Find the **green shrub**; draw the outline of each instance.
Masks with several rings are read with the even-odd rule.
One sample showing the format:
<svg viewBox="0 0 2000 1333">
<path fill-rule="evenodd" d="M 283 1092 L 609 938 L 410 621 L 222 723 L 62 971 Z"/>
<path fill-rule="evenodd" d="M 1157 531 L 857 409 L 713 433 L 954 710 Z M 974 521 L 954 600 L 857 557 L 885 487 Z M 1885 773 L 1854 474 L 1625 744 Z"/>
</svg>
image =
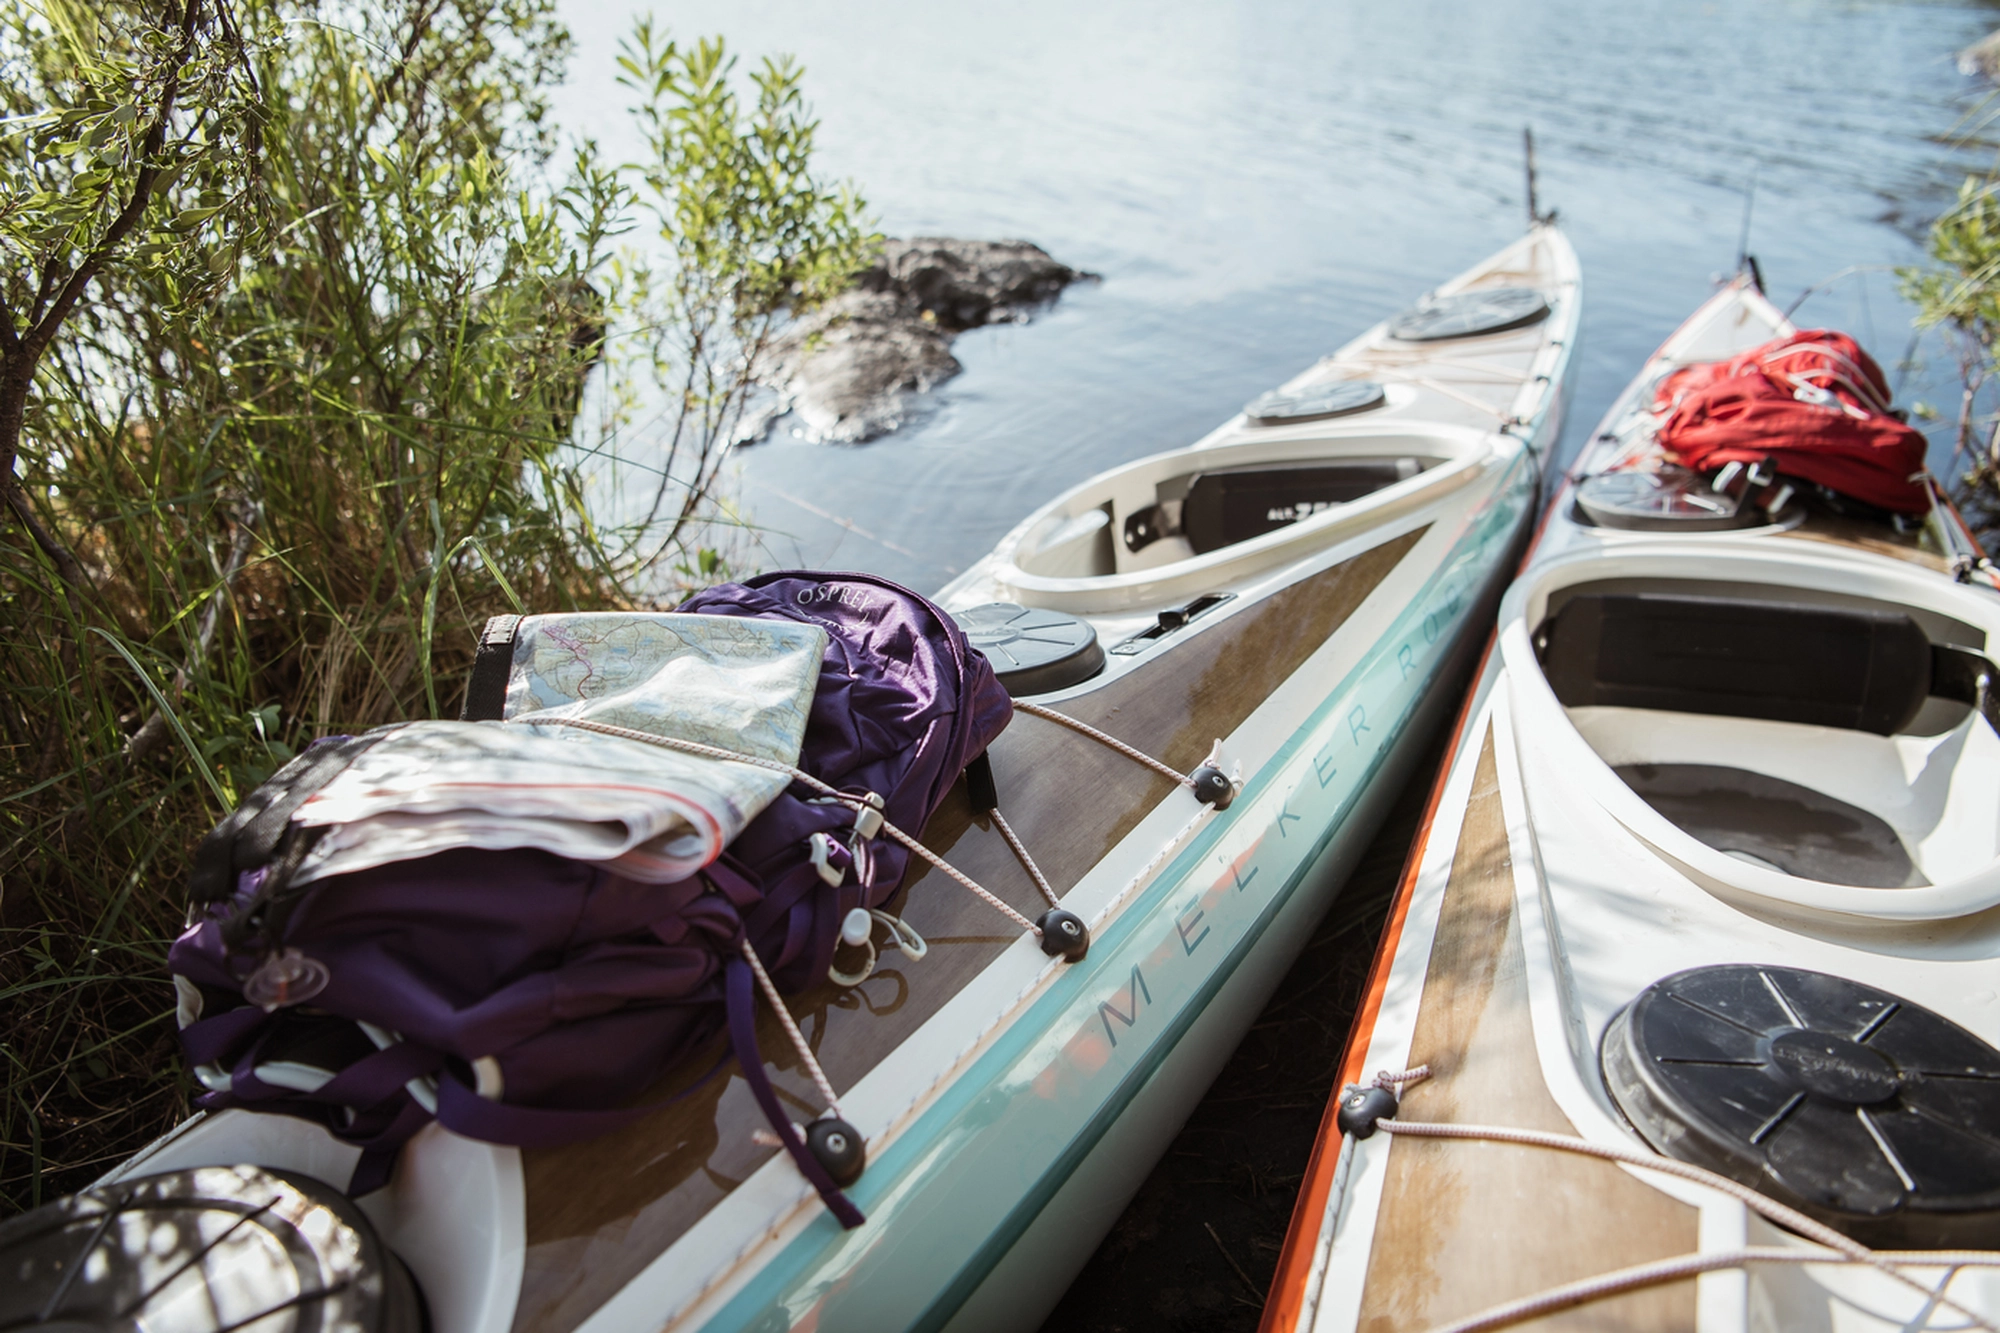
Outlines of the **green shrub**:
<svg viewBox="0 0 2000 1333">
<path fill-rule="evenodd" d="M 569 51 L 550 0 L 392 0 L 381 8 L 259 0 L 232 5 L 38 0 L 0 20 L 0 354 L 0 481 L 10 519 L 0 530 L 0 767 L 0 1063 L 0 1211 L 78 1186 L 186 1111 L 163 955 L 180 922 L 186 860 L 203 831 L 311 737 L 456 711 L 478 624 L 500 610 L 631 606 L 724 572 L 713 549 L 691 549 L 712 519 L 721 458 L 757 412 L 756 363 L 778 322 L 836 292 L 873 244 L 852 192 L 824 189 L 810 174 L 813 131 L 793 65 L 765 62 L 741 105 L 721 41 L 682 48 L 641 25 L 622 62 L 653 152 L 645 165 L 607 166 L 588 143 L 558 156 L 544 100 Z"/>
<path fill-rule="evenodd" d="M 2000 425 L 1983 440 L 1979 439 L 1977 400 L 1996 370 L 1996 334 L 2000 334 L 2000 199 L 1995 182 L 1974 177 L 1965 180 L 1956 203 L 1932 224 L 1927 247 L 1933 266 L 1901 270 L 1902 293 L 1918 307 L 1918 326 L 1946 329 L 1961 374 L 1952 471 L 1956 473 L 1955 501 L 1989 549 L 1995 528 L 2000 526 Z"/>
</svg>

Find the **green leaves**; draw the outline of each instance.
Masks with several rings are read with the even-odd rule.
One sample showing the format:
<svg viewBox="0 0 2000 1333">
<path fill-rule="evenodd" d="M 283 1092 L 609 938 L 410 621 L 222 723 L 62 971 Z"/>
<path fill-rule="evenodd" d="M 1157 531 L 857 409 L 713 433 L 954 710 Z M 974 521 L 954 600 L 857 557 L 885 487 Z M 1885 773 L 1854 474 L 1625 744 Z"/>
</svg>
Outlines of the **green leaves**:
<svg viewBox="0 0 2000 1333">
<path fill-rule="evenodd" d="M 38 0 L 0 12 L 0 56 L 10 73 L 0 91 L 0 196 L 18 204 L 0 208 L 0 297 L 23 331 L 50 316 L 66 317 L 53 300 L 75 277 L 87 281 L 107 267 L 133 263 L 169 274 L 180 301 L 198 303 L 215 293 L 220 277 L 209 251 L 214 244 L 253 248 L 261 241 L 262 201 L 256 182 L 258 94 L 248 70 L 254 47 L 235 26 L 220 21 L 214 0 L 194 3 L 191 27 L 177 5 L 124 1 Z M 190 208 L 175 196 L 176 185 L 191 168 L 203 176 L 214 199 Z M 149 232 L 184 238 L 135 255 L 125 238 Z M 12 440 L 0 442 L 0 452 L 12 457 Z"/>
<path fill-rule="evenodd" d="M 0 1036 L 19 1104 L 0 1105 L 0 1206 L 82 1184 L 180 1110 L 159 978 L 164 944 L 180 927 L 186 857 L 218 814 L 316 736 L 456 710 L 480 626 L 489 614 L 668 601 L 677 587 L 730 577 L 736 555 L 717 481 L 730 448 L 759 418 L 758 367 L 782 321 L 843 287 L 874 243 L 857 195 L 818 178 L 801 70 L 787 59 L 740 69 L 719 38 L 679 46 L 642 24 L 620 62 L 650 144 L 642 164 L 610 164 L 587 142 L 557 158 L 545 98 L 569 51 L 552 0 L 393 0 L 328 8 L 307 0 L 231 0 L 226 24 L 214 0 L 29 0 L 0 13 L 0 297 L 18 338 L 88 269 L 36 367 L 18 464 L 27 505 L 88 571 L 86 594 L 15 529 L 0 529 L 1 870 L 8 892 L 0 970 L 37 931 L 63 955 Z"/>
<path fill-rule="evenodd" d="M 647 202 L 676 261 L 678 285 L 693 298 L 681 315 L 693 324 L 721 312 L 708 303 L 722 301 L 739 334 L 753 321 L 786 308 L 799 313 L 836 293 L 866 261 L 875 238 L 864 229 L 861 199 L 848 187 L 829 187 L 813 177 L 811 163 L 816 123 L 808 117 L 801 88 L 803 72 L 789 57 L 763 60 L 749 80 L 756 100 L 746 108 L 731 80 L 737 65 L 721 38 L 704 38 L 687 48 L 662 38 L 643 20 L 621 50 L 622 82 L 644 97 L 634 111 L 646 131 L 653 158 L 635 168 L 651 191 Z"/>
<path fill-rule="evenodd" d="M 1957 481 L 1957 502 L 1977 529 L 1988 534 L 2000 521 L 2000 427 L 1982 424 L 1975 409 L 1983 390 L 2000 366 L 2000 232 L 2000 181 L 1973 177 L 1964 181 L 1956 201 L 1932 226 L 1928 248 L 1933 265 L 1898 269 L 1902 292 L 1918 308 L 1917 326 L 1943 329 L 1956 349 L 1962 383 L 1951 472 L 1964 468 Z M 1920 420 L 1937 420 L 1941 414 L 1923 403 L 1913 409 Z M 1977 446 L 1977 436 L 1985 437 L 1984 449 Z"/>
<path fill-rule="evenodd" d="M 642 19 L 620 49 L 620 82 L 640 96 L 633 111 L 646 135 L 650 155 L 625 169 L 643 184 L 640 205 L 650 214 L 664 252 L 664 273 L 635 269 L 626 287 L 649 333 L 656 376 L 678 382 L 677 407 L 654 500 L 641 521 L 659 524 L 649 565 L 673 552 L 708 500 L 723 458 L 734 444 L 759 430 L 772 405 L 759 380 L 772 342 L 785 320 L 811 310 L 847 286 L 881 241 L 864 218 L 865 204 L 851 186 L 826 184 L 813 173 L 815 131 L 802 92 L 803 70 L 788 57 L 765 59 L 744 81 L 720 36 L 680 45 Z"/>
</svg>

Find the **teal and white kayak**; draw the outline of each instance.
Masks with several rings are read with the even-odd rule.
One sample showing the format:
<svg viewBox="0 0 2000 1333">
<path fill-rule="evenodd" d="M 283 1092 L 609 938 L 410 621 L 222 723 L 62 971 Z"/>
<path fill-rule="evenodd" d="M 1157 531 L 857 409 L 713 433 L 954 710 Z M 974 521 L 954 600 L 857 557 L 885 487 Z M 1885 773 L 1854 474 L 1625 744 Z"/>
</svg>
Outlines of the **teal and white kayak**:
<svg viewBox="0 0 2000 1333">
<path fill-rule="evenodd" d="M 789 1005 L 868 1148 L 868 1169 L 848 1192 L 867 1222 L 844 1231 L 767 1137 L 740 1076 L 698 1081 L 708 1059 L 662 1079 L 688 1095 L 630 1128 L 563 1149 L 520 1151 L 463 1140 L 433 1126 L 408 1145 L 391 1185 L 361 1203 L 427 1295 L 434 1333 L 652 1333 L 656 1330 L 1034 1328 L 1061 1295 L 1235 1046 L 1338 889 L 1451 699 L 1433 687 L 1478 639 L 1537 509 L 1542 465 L 1560 434 L 1580 313 L 1578 263 L 1560 232 L 1543 226 L 1338 350 L 1196 443 L 1117 468 L 1045 504 L 939 596 L 994 661 L 1016 698 L 1095 728 L 1185 774 L 1209 758 L 1238 782 L 1227 809 L 1213 809 L 1155 770 L 1039 713 L 1020 712 L 990 752 L 1001 812 L 1092 940 L 1086 958 L 1065 964 L 942 873 L 915 874 L 891 910 L 929 945 L 920 958 L 887 953 L 862 983 L 825 986 Z M 354 1152 L 301 1122 L 230 1112 L 189 1122 L 116 1174 L 244 1161 L 342 1182 Z M 1045 907 L 995 820 L 974 811 L 962 785 L 923 833 L 930 849 L 1030 917 Z M 770 1079 L 807 1119 L 822 1102 L 769 1014 Z"/>
</svg>

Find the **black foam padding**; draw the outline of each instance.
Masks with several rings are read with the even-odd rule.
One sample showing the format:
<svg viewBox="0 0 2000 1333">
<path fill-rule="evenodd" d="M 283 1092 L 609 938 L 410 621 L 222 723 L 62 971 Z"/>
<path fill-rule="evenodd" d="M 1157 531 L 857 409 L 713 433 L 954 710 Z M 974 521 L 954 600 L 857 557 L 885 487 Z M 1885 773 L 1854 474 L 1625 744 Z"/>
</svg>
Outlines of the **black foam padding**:
<svg viewBox="0 0 2000 1333">
<path fill-rule="evenodd" d="M 1009 695 L 1033 695 L 1061 689 L 1094 677 L 1103 667 L 1106 658 L 1094 628 L 1082 620 L 1051 610 L 1025 607 L 1009 602 L 993 602 L 952 614 L 972 646 L 986 656 Z"/>
<path fill-rule="evenodd" d="M 1334 505 L 1357 500 L 1417 474 L 1421 467 L 1415 460 L 1391 458 L 1328 463 L 1313 462 L 1208 472 L 1192 477 L 1182 508 L 1181 531 L 1197 554 L 1203 554 L 1289 526 Z"/>
<path fill-rule="evenodd" d="M 1288 392 L 1272 391 L 1252 400 L 1244 409 L 1245 416 L 1261 425 L 1275 425 L 1327 419 L 1371 410 L 1385 402 L 1385 390 L 1379 382 L 1366 380 L 1345 380 L 1327 382 Z"/>
<path fill-rule="evenodd" d="M 515 640 L 522 617 L 517 615 L 499 615 L 489 619 L 481 633 L 460 719 L 464 721 L 502 720 Z"/>
<path fill-rule="evenodd" d="M 1921 627 L 1905 614 L 1871 609 L 1659 593 L 1589 593 L 1568 600 L 1544 627 L 1543 667 L 1557 698 L 1568 707 L 1602 705 L 1745 717 L 1894 734 L 1911 723 L 1930 691 L 1932 648 Z"/>
<path fill-rule="evenodd" d="M 1466 292 L 1425 302 L 1394 317 L 1388 324 L 1389 336 L 1406 341 L 1435 341 L 1498 332 L 1540 322 L 1550 311 L 1544 294 L 1532 288 L 1510 287 Z"/>
<path fill-rule="evenodd" d="M 1799 784 L 1738 768 L 1700 764 L 1628 764 L 1614 771 L 1656 811 L 1694 838 L 1717 850 L 1753 859 L 1789 875 L 1834 884 L 1874 888 L 1920 887 L 1929 884 L 1892 827 L 1873 813 Z"/>
<path fill-rule="evenodd" d="M 1819 1219 L 1868 1245 L 1886 1248 L 1991 1248 L 2000 1243 L 2000 1052 L 1943 1016 L 1890 993 L 1840 977 L 1797 969 L 1732 964 L 1684 970 L 1649 986 L 1608 1025 L 1599 1050 L 1607 1089 L 1641 1138 L 1668 1156 L 1710 1168 Z"/>
</svg>

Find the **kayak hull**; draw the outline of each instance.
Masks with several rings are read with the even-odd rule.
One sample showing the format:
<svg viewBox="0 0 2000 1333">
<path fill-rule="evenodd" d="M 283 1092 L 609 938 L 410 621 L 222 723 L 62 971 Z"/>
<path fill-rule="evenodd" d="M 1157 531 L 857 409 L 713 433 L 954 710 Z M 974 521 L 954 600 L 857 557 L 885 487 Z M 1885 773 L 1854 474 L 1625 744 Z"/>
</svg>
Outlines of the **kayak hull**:
<svg viewBox="0 0 2000 1333">
<path fill-rule="evenodd" d="M 2000 639 L 2000 601 L 1974 568 L 1954 581 L 1943 556 L 1964 531 L 1941 503 L 1932 535 L 1782 509 L 1766 524 L 1713 532 L 1609 529 L 1579 518 L 1573 481 L 1558 493 L 1528 563 L 1503 601 L 1497 629 L 1418 838 L 1340 1074 L 1347 1088 L 1410 1073 L 1389 1131 L 1344 1136 L 1330 1107 L 1265 1310 L 1266 1333 L 1445 1326 L 1579 1284 L 1573 1306 L 1522 1326 L 1683 1330 L 1956 1328 L 2000 1312 L 2000 1269 L 1911 1263 L 1903 1281 L 1867 1264 L 1808 1264 L 1810 1244 L 1723 1190 L 1591 1156 L 1591 1149 L 1655 1158 L 1609 1087 L 1598 1052 L 1641 993 L 1691 969 L 1720 965 L 1801 969 L 1883 988 L 1992 1044 L 2000 1034 L 1991 985 L 2000 961 L 1992 811 L 2000 793 L 2000 740 L 1975 713 L 1937 698 L 1892 734 L 1786 721 L 1749 711 L 1622 707 L 1559 700 L 1552 684 L 1556 614 L 1573 597 L 1683 599 L 1910 617 L 1931 642 L 1989 654 Z M 1646 437 L 1635 405 L 1672 366 L 1728 357 L 1790 330 L 1761 294 L 1738 283 L 1701 308 L 1646 367 L 1586 446 L 1577 473 L 1614 471 Z M 1843 877 L 1873 844 L 1811 840 L 1800 814 L 1831 809 L 1853 830 L 1874 819 L 1921 870 L 1904 880 Z M 1638 791 L 1676 770 L 1701 776 L 1708 826 Z M 1708 828 L 1757 829 L 1776 810 L 1794 821 L 1755 856 Z M 1771 861 L 1806 854 L 1850 861 L 1823 883 Z M 1693 1050 L 1668 1053 L 1674 1062 L 1756 1072 L 1758 1062 Z M 1756 1132 L 1785 1133 L 1804 1091 Z M 1450 1122 L 1474 1140 L 1416 1136 Z M 1581 1148 L 1522 1142 L 1521 1134 L 1545 1134 Z M 1957 1234 L 1978 1237 L 1982 1223 L 1969 1216 Z M 1868 1139 L 1846 1161 L 1861 1171 Z"/>
<path fill-rule="evenodd" d="M 747 1328 L 769 1309 L 823 1328 L 945 1328 L 1019 1245 L 1025 1272 L 1045 1250 L 1068 1251 L 1079 1268 L 1118 1211 L 1100 1204 L 1076 1213 L 1058 1205 L 1064 1186 L 1130 1119 L 1137 1136 L 1101 1167 L 1102 1196 L 1123 1206 L 1221 1066 L 1323 913 L 1395 793 L 1394 780 L 1427 740 L 1422 707 L 1482 589 L 1434 576 L 1286 744 L 1280 761 L 1264 765 L 1227 813 L 1196 837 L 1093 944 L 1088 958 L 1054 976 L 1034 1005 L 850 1192 L 869 1222 L 850 1233 L 819 1217 L 706 1325 L 711 1328 Z M 1456 565 L 1482 570 L 1497 564 L 1533 505 L 1534 476 L 1526 458 L 1482 529 L 1469 534 Z M 1016 1288 L 1016 1303 L 964 1327 L 1031 1327 Z"/>
<path fill-rule="evenodd" d="M 1040 1325 L 1210 1088 L 1346 883 L 1436 734 L 1458 703 L 1449 684 L 1466 676 L 1477 635 L 1465 632 L 1391 746 L 1378 773 L 1335 822 L 1321 852 L 1249 951 L 1126 1109 L 946 1327 L 948 1333 L 994 1333 Z M 1502 562 L 1467 623 L 1475 628 L 1490 616 L 1512 562 Z M 1033 1297 L 1042 1296 L 1044 1309 L 1034 1310 Z"/>
</svg>

